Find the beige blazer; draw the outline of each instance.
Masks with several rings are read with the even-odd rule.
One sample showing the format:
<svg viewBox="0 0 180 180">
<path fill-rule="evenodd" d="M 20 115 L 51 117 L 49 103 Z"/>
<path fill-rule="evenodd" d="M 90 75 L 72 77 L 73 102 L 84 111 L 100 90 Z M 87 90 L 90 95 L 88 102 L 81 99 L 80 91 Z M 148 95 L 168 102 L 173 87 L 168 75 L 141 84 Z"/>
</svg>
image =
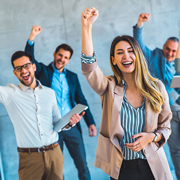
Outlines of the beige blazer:
<svg viewBox="0 0 180 180">
<path fill-rule="evenodd" d="M 113 76 L 107 78 L 103 73 L 99 67 L 97 66 L 97 62 L 90 64 L 86 64 L 82 63 L 82 70 L 88 82 L 94 91 L 100 96 L 102 111 L 102 115 L 101 124 L 96 152 L 95 161 L 95 166 L 103 170 L 107 174 L 117 180 L 119 175 L 121 164 L 122 164 L 123 156 L 119 142 L 122 138 L 124 134 L 124 131 L 121 125 L 120 116 L 120 111 L 123 99 L 124 88 L 116 85 L 115 81 Z M 171 132 L 170 127 L 170 121 L 172 117 L 172 114 L 170 109 L 168 96 L 164 86 L 161 81 L 158 81 L 160 89 L 164 97 L 164 103 L 162 109 L 160 113 L 156 113 L 152 111 L 148 104 L 147 100 L 145 101 L 146 113 L 146 117 L 145 132 L 155 132 L 162 133 L 166 141 L 160 145 L 153 142 L 148 144 L 143 150 L 150 167 L 154 176 L 156 180 L 173 180 L 167 160 L 162 146 L 167 140 Z"/>
</svg>

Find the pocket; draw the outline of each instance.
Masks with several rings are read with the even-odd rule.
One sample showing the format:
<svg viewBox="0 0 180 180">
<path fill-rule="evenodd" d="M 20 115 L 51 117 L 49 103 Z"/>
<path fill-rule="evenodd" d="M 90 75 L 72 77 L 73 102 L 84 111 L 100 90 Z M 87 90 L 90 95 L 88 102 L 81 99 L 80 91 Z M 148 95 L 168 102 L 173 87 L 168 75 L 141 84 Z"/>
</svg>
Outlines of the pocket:
<svg viewBox="0 0 180 180">
<path fill-rule="evenodd" d="M 110 162 L 112 148 L 113 144 L 111 142 L 109 138 L 105 137 L 100 133 L 99 132 L 98 143 L 96 152 L 96 156 L 101 159 L 107 162 Z"/>
</svg>

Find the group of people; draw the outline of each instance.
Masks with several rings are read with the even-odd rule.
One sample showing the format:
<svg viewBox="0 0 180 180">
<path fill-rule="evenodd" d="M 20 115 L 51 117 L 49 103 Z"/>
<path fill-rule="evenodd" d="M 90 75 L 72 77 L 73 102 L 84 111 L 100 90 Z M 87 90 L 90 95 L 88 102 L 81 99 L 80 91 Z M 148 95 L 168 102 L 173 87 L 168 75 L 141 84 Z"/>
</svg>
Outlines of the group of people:
<svg viewBox="0 0 180 180">
<path fill-rule="evenodd" d="M 99 14 L 97 9 L 93 8 L 85 8 L 81 14 L 82 34 L 82 49 L 81 60 L 82 72 L 85 77 L 92 88 L 100 97 L 102 110 L 102 116 L 95 158 L 95 166 L 101 169 L 110 176 L 110 180 L 169 180 L 173 179 L 170 170 L 162 145 L 168 142 L 177 177 L 180 180 L 180 141 L 179 137 L 180 133 L 180 98 L 178 89 L 170 87 L 173 76 L 176 75 L 174 64 L 175 59 L 176 64 L 180 63 L 180 43 L 178 38 L 170 37 L 165 43 L 162 49 L 156 48 L 153 51 L 146 47 L 143 40 L 143 26 L 144 22 L 148 21 L 150 15 L 145 13 L 139 15 L 138 22 L 133 28 L 133 37 L 125 35 L 115 37 L 111 44 L 110 53 L 110 65 L 114 75 L 106 77 L 97 64 L 98 60 L 93 49 L 92 32 L 92 26 Z M 0 86 L 0 101 L 6 108 L 14 127 L 17 141 L 19 157 L 19 180 L 63 180 L 63 141 L 65 143 L 78 171 L 79 180 L 91 180 L 90 173 L 87 165 L 85 149 L 80 125 L 79 121 L 83 115 L 89 130 L 89 136 L 92 137 L 96 135 L 97 131 L 94 119 L 89 108 L 80 115 L 76 113 L 69 120 L 69 124 L 59 133 L 53 130 L 54 124 L 58 121 L 78 103 L 88 105 L 81 88 L 77 75 L 64 67 L 70 60 L 73 54 L 72 48 L 66 44 L 62 44 L 57 47 L 53 54 L 54 60 L 47 67 L 44 63 L 40 63 L 35 59 L 34 50 L 35 38 L 42 30 L 40 26 L 33 25 L 24 51 L 18 51 L 13 54 L 11 60 L 14 75 L 18 78 L 20 82 L 18 86 L 11 84 L 7 86 Z"/>
</svg>

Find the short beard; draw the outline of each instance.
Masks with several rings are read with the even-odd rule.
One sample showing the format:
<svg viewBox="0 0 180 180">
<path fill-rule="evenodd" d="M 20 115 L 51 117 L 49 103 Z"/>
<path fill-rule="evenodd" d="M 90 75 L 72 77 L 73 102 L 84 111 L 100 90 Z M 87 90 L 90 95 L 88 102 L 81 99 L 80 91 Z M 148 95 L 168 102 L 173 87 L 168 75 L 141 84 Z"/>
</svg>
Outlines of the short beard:
<svg viewBox="0 0 180 180">
<path fill-rule="evenodd" d="M 31 86 L 32 82 L 33 83 L 35 77 L 33 77 L 29 76 L 31 77 L 31 81 L 30 84 L 27 85 L 23 80 L 20 80 L 20 82 L 24 85 L 28 87 Z"/>
<path fill-rule="evenodd" d="M 54 63 L 54 67 L 58 70 L 60 70 L 64 68 L 64 66 L 63 66 L 59 68 L 57 68 L 56 63 L 55 61 Z"/>
</svg>

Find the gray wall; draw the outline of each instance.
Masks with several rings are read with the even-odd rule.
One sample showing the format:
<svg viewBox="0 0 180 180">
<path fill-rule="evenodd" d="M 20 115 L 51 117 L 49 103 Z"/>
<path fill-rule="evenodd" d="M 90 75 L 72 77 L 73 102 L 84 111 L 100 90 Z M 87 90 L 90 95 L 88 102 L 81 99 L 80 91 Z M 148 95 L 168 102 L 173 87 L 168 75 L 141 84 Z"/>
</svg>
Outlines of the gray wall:
<svg viewBox="0 0 180 180">
<path fill-rule="evenodd" d="M 80 19 L 81 11 L 86 7 L 96 7 L 99 11 L 99 17 L 93 28 L 94 47 L 98 58 L 98 64 L 106 75 L 112 74 L 109 62 L 109 51 L 112 40 L 115 36 L 125 34 L 132 35 L 132 26 L 136 24 L 139 14 L 143 12 L 151 13 L 151 17 L 149 22 L 145 24 L 144 33 L 145 41 L 148 47 L 152 48 L 159 47 L 161 48 L 166 39 L 170 36 L 178 36 L 178 31 L 180 27 L 180 0 L 91 0 L 33 0 L 29 1 L 17 0 L 0 0 L 0 85 L 6 85 L 9 83 L 19 84 L 12 72 L 12 68 L 10 62 L 10 58 L 13 53 L 18 50 L 23 50 L 33 24 L 39 25 L 43 28 L 41 34 L 36 38 L 35 51 L 36 58 L 46 64 L 53 60 L 53 52 L 56 46 L 62 43 L 67 43 L 73 47 L 75 53 L 67 67 L 78 74 L 82 87 L 84 93 L 87 98 L 92 112 L 96 121 L 98 131 L 100 125 L 101 115 L 101 111 L 99 98 L 91 89 L 82 75 L 80 65 L 81 43 L 81 30 Z M 0 145 L 2 156 L 3 167 L 6 180 L 17 180 L 18 176 L 17 172 L 18 168 L 18 155 L 16 149 L 16 142 L 12 124 L 11 123 L 4 107 L 0 104 Z M 91 174 L 93 180 L 101 180 L 109 179 L 107 175 L 93 166 L 97 141 L 97 136 L 92 138 L 88 137 L 88 129 L 82 119 L 83 133 L 87 155 L 87 159 Z M 64 157 L 64 172 L 66 180 L 77 180 L 77 172 L 73 162 L 65 148 Z M 167 146 L 166 150 L 172 171 L 173 169 Z"/>
</svg>

